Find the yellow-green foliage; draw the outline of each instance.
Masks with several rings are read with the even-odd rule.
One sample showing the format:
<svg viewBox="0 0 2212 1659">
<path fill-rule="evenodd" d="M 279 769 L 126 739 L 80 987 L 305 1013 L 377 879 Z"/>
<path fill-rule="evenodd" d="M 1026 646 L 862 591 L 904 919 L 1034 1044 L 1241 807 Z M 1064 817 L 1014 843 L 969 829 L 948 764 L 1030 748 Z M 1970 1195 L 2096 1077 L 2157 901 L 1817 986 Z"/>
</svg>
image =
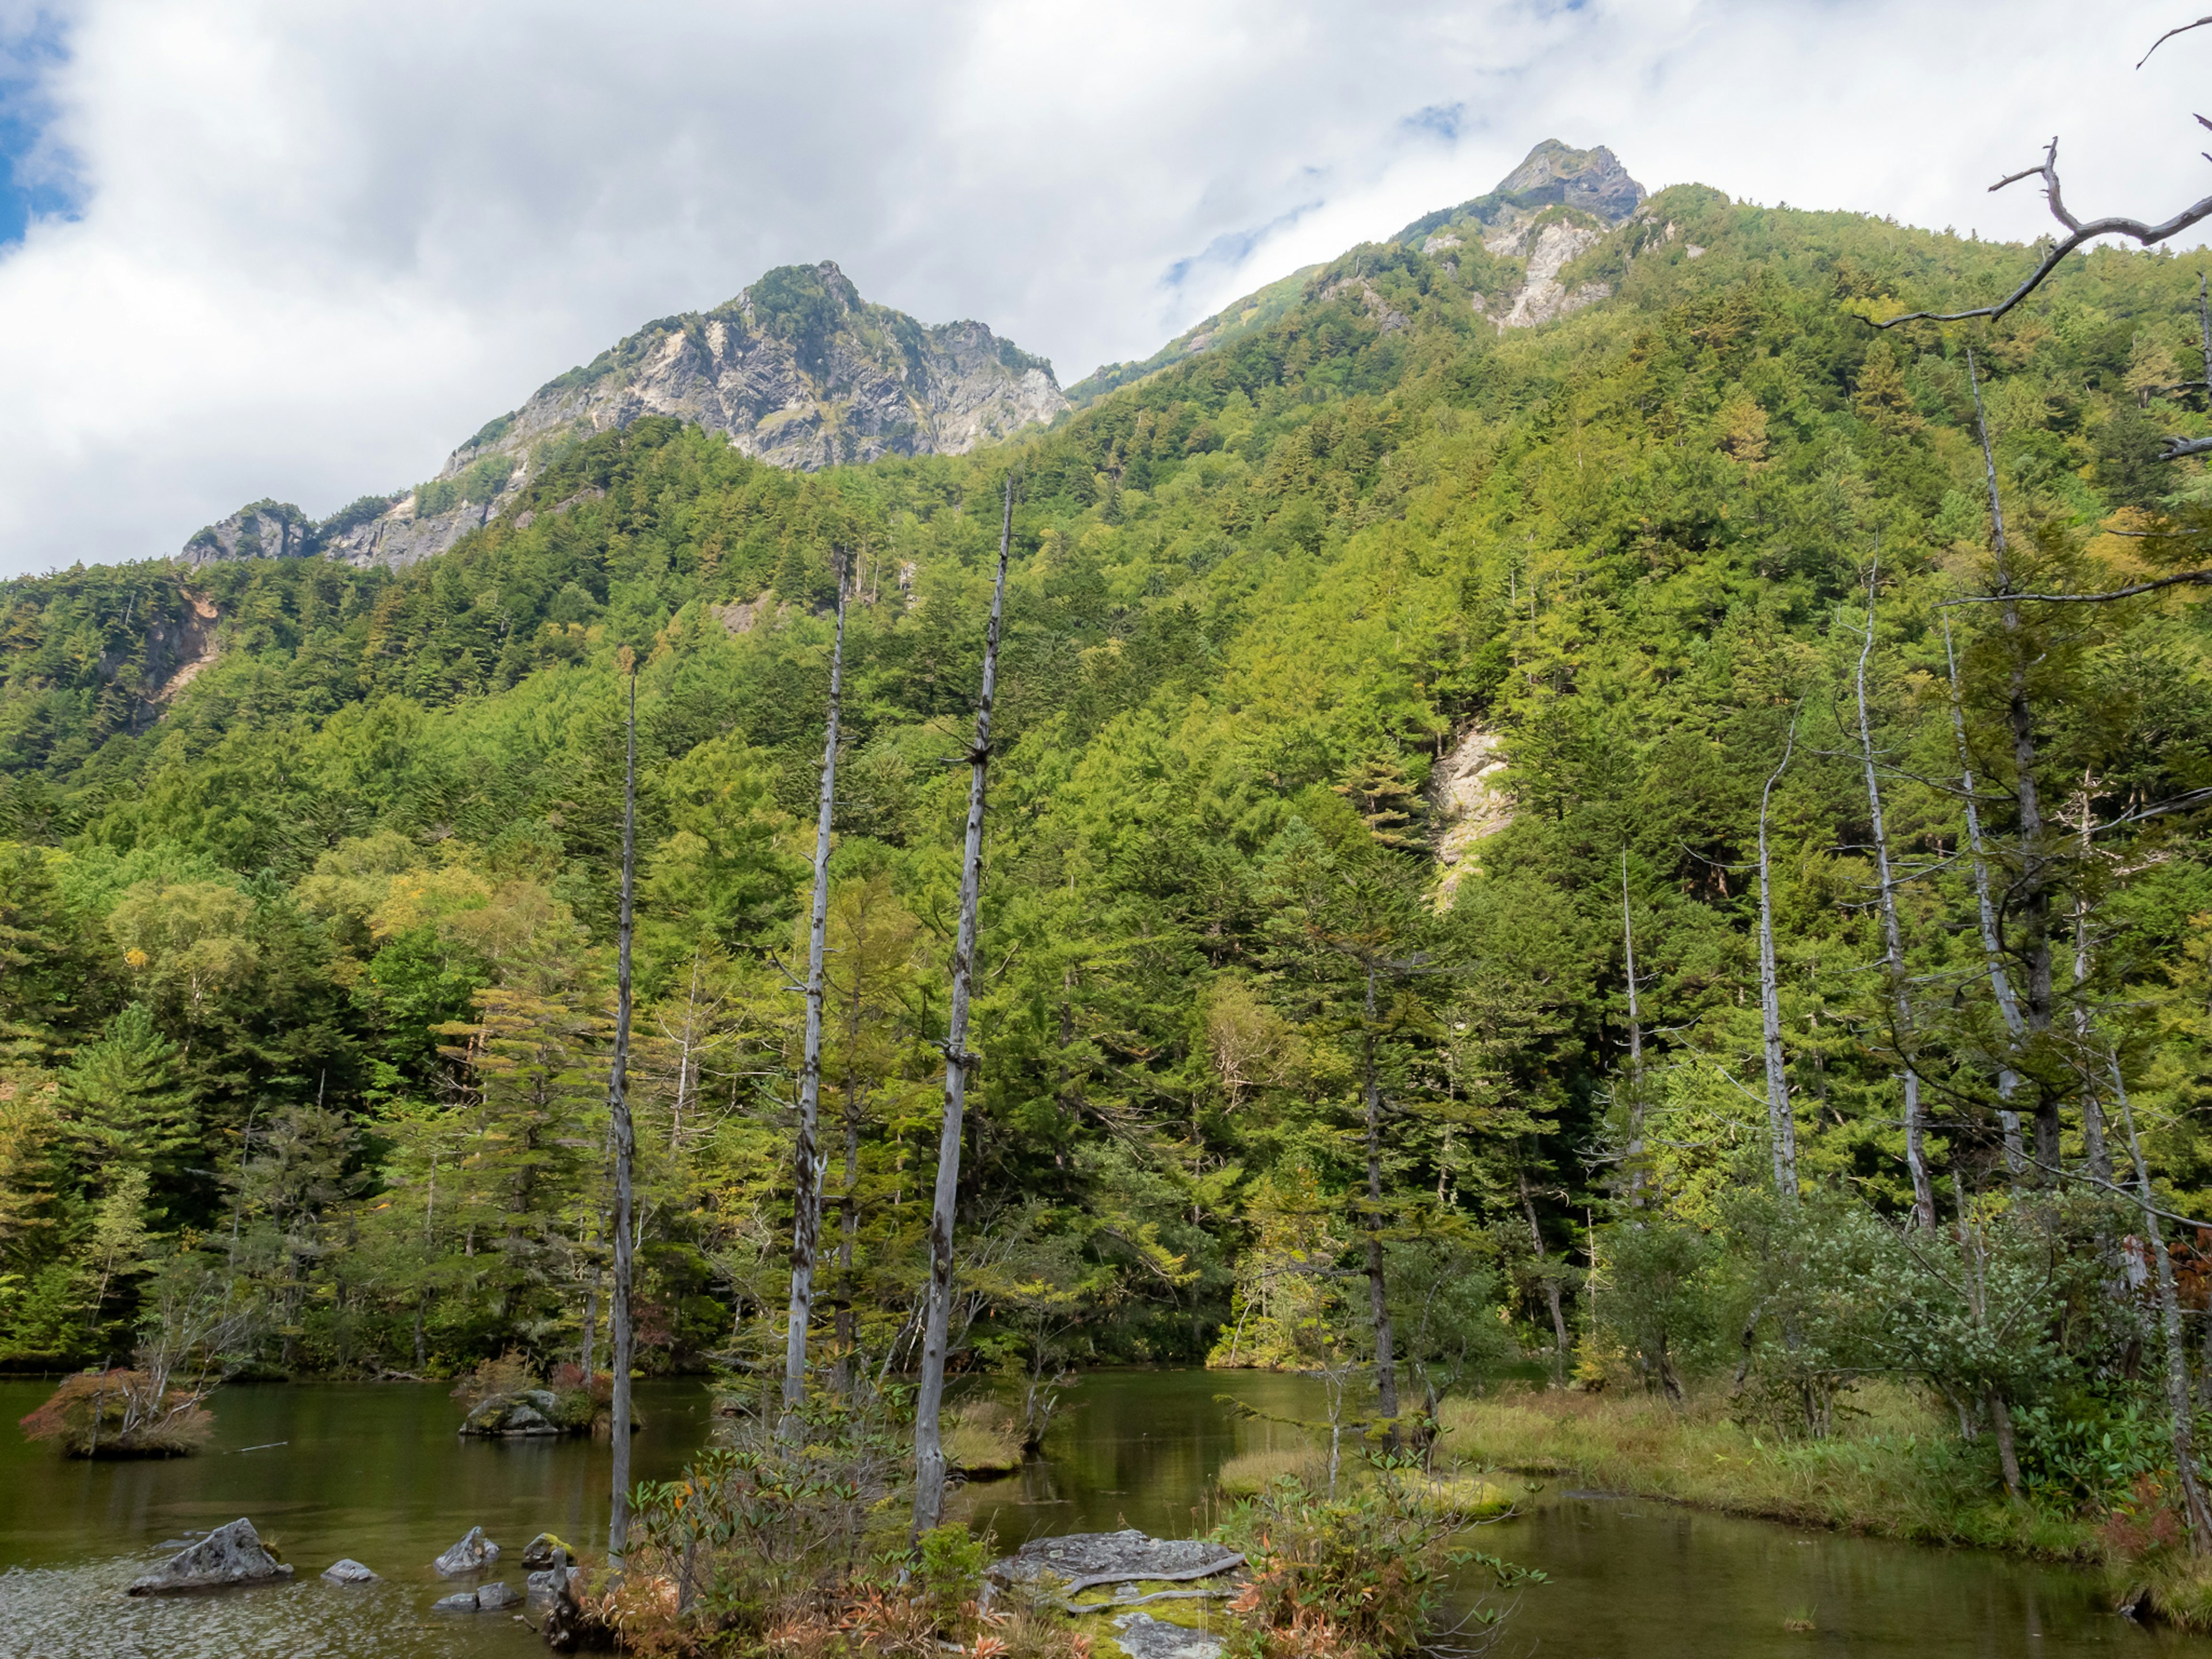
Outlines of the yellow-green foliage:
<svg viewBox="0 0 2212 1659">
<path fill-rule="evenodd" d="M 1217 1474 L 1217 1483 L 1224 1494 L 1231 1498 L 1250 1498 L 1282 1479 L 1293 1478 L 1310 1487 L 1318 1487 L 1327 1481 L 1327 1455 L 1310 1447 L 1287 1449 L 1265 1449 L 1238 1454 L 1224 1461 Z"/>
<path fill-rule="evenodd" d="M 1448 1401 L 1441 1409 L 1441 1451 L 1468 1462 L 1533 1474 L 1569 1474 L 1600 1488 L 1662 1498 L 1731 1512 L 1910 1539 L 2019 1549 L 2043 1555 L 2087 1558 L 2095 1552 L 2089 1526 L 1998 1501 L 1982 1449 L 1960 1443 L 1942 1419 L 1899 1388 L 1869 1383 L 1852 1391 L 1835 1435 L 1820 1441 L 1778 1440 L 1730 1419 L 1726 1394 L 1717 1389 L 1698 1392 L 1680 1410 L 1651 1395 L 1555 1392 Z"/>
<path fill-rule="evenodd" d="M 970 1476 L 1006 1474 L 1020 1467 L 1024 1455 L 1020 1430 L 1012 1413 L 994 1401 L 985 1399 L 966 1401 L 952 1411 L 943 1428 L 943 1442 L 947 1467 Z"/>
</svg>

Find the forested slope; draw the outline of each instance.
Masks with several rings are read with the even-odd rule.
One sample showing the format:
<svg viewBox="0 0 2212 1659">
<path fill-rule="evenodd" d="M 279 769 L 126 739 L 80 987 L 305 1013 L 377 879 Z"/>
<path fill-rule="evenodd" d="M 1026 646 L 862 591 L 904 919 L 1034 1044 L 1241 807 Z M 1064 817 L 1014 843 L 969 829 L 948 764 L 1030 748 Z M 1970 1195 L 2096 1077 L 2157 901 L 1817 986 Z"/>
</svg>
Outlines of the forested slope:
<svg viewBox="0 0 2212 1659">
<path fill-rule="evenodd" d="M 296 1370 L 416 1369 L 581 1346 L 605 1271 L 605 1054 L 622 773 L 617 653 L 638 653 L 643 782 L 640 942 L 646 1364 L 665 1368 L 780 1348 L 806 846 L 839 556 L 852 572 L 825 1079 L 833 1237 L 825 1335 L 882 1361 L 911 1331 L 933 1161 L 964 766 L 1003 477 L 1018 483 L 984 900 L 975 1091 L 961 1220 L 971 1360 L 1301 1358 L 1367 1336 L 1359 1231 L 1385 1236 L 1401 1352 L 1437 1381 L 1568 1334 L 1594 1377 L 1735 1364 L 1741 1328 L 1771 1375 L 1826 1389 L 1884 1368 L 2018 1406 L 2134 1370 L 2148 1316 L 2080 1274 L 2042 1277 L 2051 1337 L 2015 1364 L 1891 1342 L 1887 1312 L 1933 1292 L 1891 1284 L 1838 1312 L 1834 1262 L 1872 1262 L 1910 1218 L 1899 1074 L 1911 1056 L 1944 1225 L 2044 1183 L 2039 1239 L 2088 1237 L 2126 1160 L 2105 1060 L 2116 1054 L 2171 1204 L 2201 1195 L 2212 887 L 2191 792 L 2212 785 L 2204 627 L 2185 590 L 2111 606 L 1940 606 L 1996 580 L 1965 349 L 1977 352 L 2019 588 L 2092 590 L 2186 545 L 2140 531 L 2195 519 L 2199 464 L 2154 461 L 2160 431 L 2203 431 L 2191 267 L 2147 255 L 2081 258 L 2000 325 L 1876 332 L 1865 317 L 2006 291 L 2027 253 L 1856 217 L 1755 208 L 1689 186 L 1663 192 L 1560 276 L 1613 296 L 1547 328 L 1501 334 L 1471 299 L 1509 261 L 1368 246 L 1318 272 L 1281 319 L 1104 397 L 1041 436 L 971 454 L 786 474 L 663 419 L 588 441 L 532 479 L 520 509 L 404 574 L 303 560 L 82 568 L 0 588 L 1 1341 L 20 1357 L 120 1354 L 143 1302 L 180 1275 L 209 1274 L 264 1310 L 258 1358 Z M 1948 616 L 2005 957 L 2042 1024 L 2008 1036 L 1981 948 L 1942 623 Z M 1792 1192 L 1774 1197 L 1758 937 L 1760 805 L 1788 745 L 1768 814 L 1781 1054 L 1798 1158 Z M 1854 682 L 1871 586 L 1876 606 L 1866 688 L 1910 971 L 1904 1013 L 1887 973 Z M 1496 744 L 1489 817 L 1439 901 L 1440 774 Z M 173 697 L 148 629 L 214 604 L 222 654 Z M 1581 1279 L 1593 1259 L 1626 1292 L 1593 1334 Z M 1633 928 L 1640 1067 L 1630 1066 L 1623 907 Z M 2021 757 L 2051 823 L 2022 831 Z M 1372 1116 L 1382 1200 L 1364 1203 Z M 2027 1120 L 2008 1163 L 2001 1110 Z"/>
</svg>

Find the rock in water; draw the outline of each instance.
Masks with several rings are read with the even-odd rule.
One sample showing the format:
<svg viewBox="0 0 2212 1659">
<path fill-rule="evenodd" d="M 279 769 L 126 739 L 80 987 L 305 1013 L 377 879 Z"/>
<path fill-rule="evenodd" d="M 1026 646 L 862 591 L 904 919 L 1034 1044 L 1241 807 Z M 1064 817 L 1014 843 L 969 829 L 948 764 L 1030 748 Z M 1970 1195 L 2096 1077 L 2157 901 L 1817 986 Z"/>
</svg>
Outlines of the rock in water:
<svg viewBox="0 0 2212 1659">
<path fill-rule="evenodd" d="M 486 1538 L 481 1526 L 472 1527 L 468 1534 L 436 1559 L 433 1565 L 442 1576 L 452 1577 L 485 1570 L 500 1555 L 500 1546 Z"/>
<path fill-rule="evenodd" d="M 178 1592 L 291 1579 L 295 1569 L 278 1561 L 262 1544 L 249 1519 L 241 1518 L 219 1528 L 173 1558 L 161 1570 L 131 1584 L 128 1593 L 134 1595 Z"/>
<path fill-rule="evenodd" d="M 1245 1565 L 1245 1557 L 1218 1544 L 1200 1540 L 1158 1540 L 1132 1528 L 1114 1533 L 1074 1534 L 1031 1540 L 1013 1555 L 992 1564 L 988 1575 L 1007 1583 L 1030 1582 L 1047 1573 L 1068 1581 L 1065 1592 L 1068 1596 L 1099 1585 L 1147 1580 L 1185 1581 L 1212 1577 Z"/>
<path fill-rule="evenodd" d="M 1225 1648 L 1223 1640 L 1216 1635 L 1158 1620 L 1142 1612 L 1125 1613 L 1114 1620 L 1121 1644 L 1130 1659 L 1220 1659 Z"/>
<path fill-rule="evenodd" d="M 551 1601 L 558 1598 L 569 1578 L 572 1569 L 558 1566 L 530 1572 L 526 1578 L 526 1596 L 532 1602 Z"/>
<path fill-rule="evenodd" d="M 563 1567 L 568 1564 L 570 1553 L 566 1544 L 554 1534 L 542 1532 L 525 1546 L 519 1562 L 524 1569 L 535 1570 Z"/>
<path fill-rule="evenodd" d="M 478 1606 L 477 1591 L 471 1590 L 454 1594 L 440 1599 L 433 1603 L 431 1611 L 443 1613 L 472 1613 L 477 1610 Z"/>
<path fill-rule="evenodd" d="M 323 1572 L 321 1577 L 331 1583 L 350 1584 L 374 1582 L 380 1576 L 359 1562 L 348 1558 L 338 1560 Z"/>
<path fill-rule="evenodd" d="M 521 1594 L 503 1581 L 495 1581 L 480 1587 L 476 1594 L 477 1606 L 482 1611 L 495 1611 L 520 1603 L 524 1599 Z"/>
</svg>

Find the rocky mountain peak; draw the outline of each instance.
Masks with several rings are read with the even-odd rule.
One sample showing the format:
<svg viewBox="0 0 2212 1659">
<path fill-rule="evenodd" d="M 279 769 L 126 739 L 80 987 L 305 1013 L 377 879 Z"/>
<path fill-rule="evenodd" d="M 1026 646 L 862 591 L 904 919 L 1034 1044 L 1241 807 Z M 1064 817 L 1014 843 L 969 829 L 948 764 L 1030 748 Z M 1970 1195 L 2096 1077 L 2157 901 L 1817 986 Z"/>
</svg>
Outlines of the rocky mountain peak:
<svg viewBox="0 0 2212 1659">
<path fill-rule="evenodd" d="M 1496 188 L 1496 194 L 1511 198 L 1517 207 L 1530 208 L 1559 204 L 1590 212 L 1614 225 L 1628 218 L 1639 206 L 1646 193 L 1606 146 L 1577 151 L 1555 139 L 1541 142 Z"/>
<path fill-rule="evenodd" d="M 360 564 L 406 565 L 440 551 L 499 514 L 549 454 L 592 434 L 655 414 L 696 422 L 760 459 L 800 471 L 896 454 L 958 453 L 1053 417 L 1069 406 L 1047 360 L 1029 355 L 973 319 L 926 327 L 907 314 L 866 301 L 834 261 L 772 269 L 723 306 L 653 321 L 592 360 L 546 383 L 520 408 L 489 422 L 453 451 L 436 477 L 395 496 L 368 497 L 319 526 L 291 507 L 259 502 L 195 535 L 184 551 L 190 561 L 321 552 Z"/>
</svg>

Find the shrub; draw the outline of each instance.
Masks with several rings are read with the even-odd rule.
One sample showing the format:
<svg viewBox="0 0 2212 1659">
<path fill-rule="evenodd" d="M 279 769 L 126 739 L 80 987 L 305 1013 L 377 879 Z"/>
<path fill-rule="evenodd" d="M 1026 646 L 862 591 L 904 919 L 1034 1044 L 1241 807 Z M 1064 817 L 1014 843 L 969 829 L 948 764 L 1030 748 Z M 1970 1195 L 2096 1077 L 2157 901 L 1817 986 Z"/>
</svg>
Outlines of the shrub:
<svg viewBox="0 0 2212 1659">
<path fill-rule="evenodd" d="M 1233 1511 L 1220 1534 L 1248 1556 L 1254 1577 L 1230 1610 L 1240 1622 L 1233 1648 L 1243 1659 L 1382 1659 L 1438 1645 L 1434 1621 L 1456 1568 L 1477 1563 L 1489 1569 L 1501 1589 L 1542 1579 L 1544 1575 L 1455 1545 L 1454 1540 L 1480 1518 L 1452 1501 L 1453 1486 L 1428 1480 L 1413 1460 L 1378 1455 L 1369 1460 L 1374 1475 L 1337 1500 L 1322 1500 L 1296 1478 L 1285 1478 Z M 1504 1610 L 1479 1602 L 1460 1628 L 1494 1634 Z"/>
<path fill-rule="evenodd" d="M 537 1386 L 537 1373 L 526 1358 L 510 1350 L 498 1358 L 483 1361 L 471 1370 L 463 1374 L 451 1391 L 451 1396 L 471 1408 L 494 1395 L 514 1395 Z"/>
<path fill-rule="evenodd" d="M 965 1401 L 951 1413 L 943 1433 L 944 1453 L 949 1468 L 969 1475 L 994 1475 L 1012 1473 L 1024 1460 L 1024 1434 L 1013 1412 L 992 1399 L 980 1398 Z"/>
<path fill-rule="evenodd" d="M 161 1389 L 145 1371 L 120 1369 L 77 1373 L 65 1379 L 46 1402 L 19 1421 L 27 1440 L 58 1442 L 70 1456 L 161 1456 L 186 1455 L 204 1443 L 213 1431 L 214 1417 L 199 1404 L 200 1394 L 183 1389 Z"/>
</svg>

